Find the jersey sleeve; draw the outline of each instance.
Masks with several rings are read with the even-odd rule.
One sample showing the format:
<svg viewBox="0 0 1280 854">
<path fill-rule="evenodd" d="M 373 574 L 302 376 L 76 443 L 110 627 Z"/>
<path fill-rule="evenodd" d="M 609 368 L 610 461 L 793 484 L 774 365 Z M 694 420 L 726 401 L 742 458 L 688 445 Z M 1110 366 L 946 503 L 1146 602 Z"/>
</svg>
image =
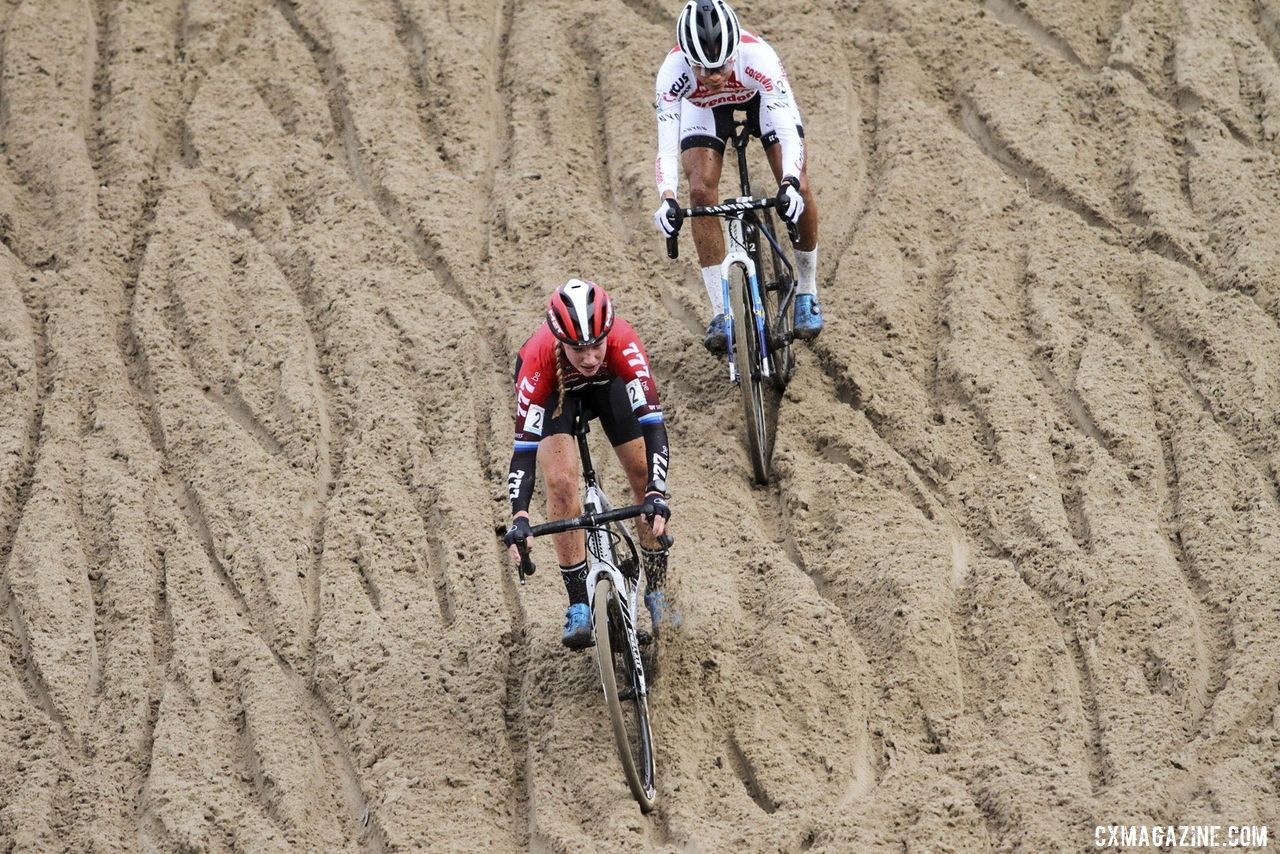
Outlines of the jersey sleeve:
<svg viewBox="0 0 1280 854">
<path fill-rule="evenodd" d="M 645 444 L 649 479 L 649 490 L 667 494 L 667 479 L 670 455 L 664 417 L 656 382 L 652 374 L 647 355 L 632 327 L 624 320 L 618 319 L 615 323 L 616 342 L 612 334 L 607 358 L 612 372 L 622 380 L 626 390 L 628 403 L 634 411 L 641 426 Z"/>
<path fill-rule="evenodd" d="M 679 183 L 679 170 L 680 119 L 683 100 L 693 86 L 692 76 L 681 54 L 676 50 L 668 54 L 656 77 L 654 106 L 657 120 L 658 144 L 655 165 L 655 181 L 659 195 L 669 191 L 676 194 Z"/>
<path fill-rule="evenodd" d="M 535 483 L 537 450 L 548 418 L 546 406 L 555 387 L 554 368 L 539 363 L 536 358 L 522 359 L 515 380 L 516 406 L 514 447 L 508 475 L 508 492 L 513 514 L 528 510 Z"/>
<path fill-rule="evenodd" d="M 805 155 L 804 142 L 797 129 L 800 119 L 787 75 L 777 54 L 766 42 L 757 39 L 750 49 L 740 51 L 744 63 L 741 78 L 760 92 L 762 125 L 767 121 L 776 133 L 781 150 L 783 176 L 799 179 L 804 168 Z"/>
</svg>

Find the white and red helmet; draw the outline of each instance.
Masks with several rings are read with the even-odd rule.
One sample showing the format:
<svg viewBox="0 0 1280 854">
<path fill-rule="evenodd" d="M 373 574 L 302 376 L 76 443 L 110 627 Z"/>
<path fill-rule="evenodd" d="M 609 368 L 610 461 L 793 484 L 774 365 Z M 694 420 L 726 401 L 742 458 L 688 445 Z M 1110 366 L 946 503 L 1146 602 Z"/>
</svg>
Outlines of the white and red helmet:
<svg viewBox="0 0 1280 854">
<path fill-rule="evenodd" d="M 724 0 L 688 0 L 679 15 L 676 28 L 677 44 L 688 63 L 710 70 L 719 69 L 735 56 L 740 42 L 740 28 L 736 14 Z"/>
<path fill-rule="evenodd" d="M 613 310 L 610 298 L 603 288 L 591 281 L 574 278 L 557 288 L 549 298 L 547 312 L 547 322 L 554 336 L 564 344 L 575 347 L 591 346 L 600 342 L 608 335 L 613 323 Z"/>
</svg>

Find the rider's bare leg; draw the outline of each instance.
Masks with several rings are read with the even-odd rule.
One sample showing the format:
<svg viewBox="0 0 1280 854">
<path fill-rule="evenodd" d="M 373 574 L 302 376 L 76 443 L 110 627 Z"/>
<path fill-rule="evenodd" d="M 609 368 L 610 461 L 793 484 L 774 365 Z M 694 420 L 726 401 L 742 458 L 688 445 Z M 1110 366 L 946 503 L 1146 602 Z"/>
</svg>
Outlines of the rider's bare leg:
<svg viewBox="0 0 1280 854">
<path fill-rule="evenodd" d="M 636 531 L 641 547 L 641 553 L 646 585 L 646 603 L 654 614 L 654 621 L 660 619 L 652 609 L 661 606 L 650 604 L 650 596 L 664 587 L 667 573 L 667 558 L 665 550 L 658 542 L 649 524 L 641 517 L 636 518 Z M 636 438 L 616 447 L 616 451 L 626 473 L 636 503 L 642 503 L 649 483 L 645 446 L 642 438 Z"/>
<path fill-rule="evenodd" d="M 714 316 L 725 312 L 723 292 L 719 267 L 724 258 L 725 248 L 722 226 L 717 218 L 693 218 L 691 225 L 695 245 L 699 259 L 701 278 Z M 682 163 L 690 188 L 691 206 L 711 205 L 718 202 L 719 185 L 723 159 L 722 155 L 713 149 L 701 147 L 686 149 L 682 154 Z"/>
<path fill-rule="evenodd" d="M 723 155 L 711 148 L 695 147 L 682 151 L 681 160 L 688 183 L 692 206 L 712 205 L 718 202 L 719 188 L 723 159 Z M 701 266 L 719 265 L 724 258 L 725 249 L 722 225 L 717 217 L 701 217 L 692 219 L 693 237 Z"/>
<path fill-rule="evenodd" d="M 643 438 L 636 438 L 617 446 L 615 450 L 627 476 L 636 504 L 643 503 L 648 485 L 648 469 Z M 641 517 L 637 517 L 636 522 L 637 535 L 643 547 L 650 550 L 656 550 L 660 548 L 649 524 Z"/>
<path fill-rule="evenodd" d="M 813 313 L 805 314 L 802 327 L 801 312 L 806 310 L 801 299 L 805 295 L 817 300 L 817 277 L 818 255 L 817 249 L 818 211 L 811 192 L 807 175 L 807 166 L 802 165 L 798 189 L 805 203 L 803 212 L 798 223 L 799 239 L 794 252 L 797 293 L 797 300 L 795 305 L 797 337 L 811 338 L 820 331 L 822 324 L 821 316 L 815 318 Z M 780 182 L 782 177 L 781 144 L 775 144 L 766 151 L 774 175 Z M 812 305 L 807 310 L 812 312 Z"/>
<path fill-rule="evenodd" d="M 582 513 L 578 456 L 575 437 L 569 434 L 554 434 L 544 437 L 539 444 L 537 454 L 537 464 L 545 483 L 547 495 L 547 519 L 551 521 L 577 516 Z M 565 567 L 581 563 L 586 558 L 584 538 L 582 531 L 572 531 L 551 535 L 559 564 Z"/>
<path fill-rule="evenodd" d="M 811 251 L 817 246 L 818 226 L 818 212 L 814 198 L 811 193 L 807 176 L 807 165 L 803 167 L 799 178 L 799 191 L 804 201 L 804 210 L 799 220 L 798 227 L 800 240 L 796 248 L 802 251 Z M 782 144 L 775 144 L 766 150 L 768 161 L 776 179 L 780 184 L 782 177 Z"/>
</svg>

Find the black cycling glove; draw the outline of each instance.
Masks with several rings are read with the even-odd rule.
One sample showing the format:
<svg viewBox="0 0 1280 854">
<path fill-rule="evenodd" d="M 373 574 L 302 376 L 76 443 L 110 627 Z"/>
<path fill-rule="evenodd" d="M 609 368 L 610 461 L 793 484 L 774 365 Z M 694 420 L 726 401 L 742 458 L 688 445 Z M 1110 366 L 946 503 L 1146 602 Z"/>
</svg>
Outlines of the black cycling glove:
<svg viewBox="0 0 1280 854">
<path fill-rule="evenodd" d="M 656 516 L 660 516 L 665 520 L 670 518 L 670 509 L 665 498 L 662 494 L 655 492 L 650 492 L 645 497 L 642 507 L 642 517 L 651 525 L 654 521 Z"/>
<path fill-rule="evenodd" d="M 519 542 L 524 542 L 532 536 L 531 526 L 527 517 L 521 516 L 515 518 L 503 538 L 504 545 L 511 546 Z"/>
</svg>

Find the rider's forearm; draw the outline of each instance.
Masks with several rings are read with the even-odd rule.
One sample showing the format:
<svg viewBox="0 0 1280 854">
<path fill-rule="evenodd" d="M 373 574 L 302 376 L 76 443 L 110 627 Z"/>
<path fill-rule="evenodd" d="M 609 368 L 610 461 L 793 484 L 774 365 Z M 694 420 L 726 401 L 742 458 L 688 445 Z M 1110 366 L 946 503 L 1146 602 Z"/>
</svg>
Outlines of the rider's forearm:
<svg viewBox="0 0 1280 854">
<path fill-rule="evenodd" d="M 535 482 L 536 466 L 536 447 L 532 450 L 517 448 L 511 459 L 508 478 L 508 491 L 513 517 L 522 513 L 527 516 Z"/>
<path fill-rule="evenodd" d="M 655 181 L 659 195 L 667 197 L 668 192 L 673 199 L 678 189 L 680 148 L 679 135 L 679 110 L 660 110 L 658 116 L 658 142 L 655 160 Z"/>
<path fill-rule="evenodd" d="M 667 493 L 667 475 L 669 467 L 669 450 L 667 434 L 662 420 L 642 424 L 642 428 L 648 464 L 649 490 Z"/>
<path fill-rule="evenodd" d="M 679 181 L 678 168 L 679 160 L 678 155 L 664 153 L 660 148 L 655 158 L 655 182 L 659 195 L 665 198 L 675 198 Z"/>
<path fill-rule="evenodd" d="M 787 133 L 781 126 L 776 129 L 779 144 L 781 148 L 781 158 L 783 177 L 794 177 L 798 183 L 804 170 L 805 152 L 803 139 L 792 125 Z"/>
</svg>

